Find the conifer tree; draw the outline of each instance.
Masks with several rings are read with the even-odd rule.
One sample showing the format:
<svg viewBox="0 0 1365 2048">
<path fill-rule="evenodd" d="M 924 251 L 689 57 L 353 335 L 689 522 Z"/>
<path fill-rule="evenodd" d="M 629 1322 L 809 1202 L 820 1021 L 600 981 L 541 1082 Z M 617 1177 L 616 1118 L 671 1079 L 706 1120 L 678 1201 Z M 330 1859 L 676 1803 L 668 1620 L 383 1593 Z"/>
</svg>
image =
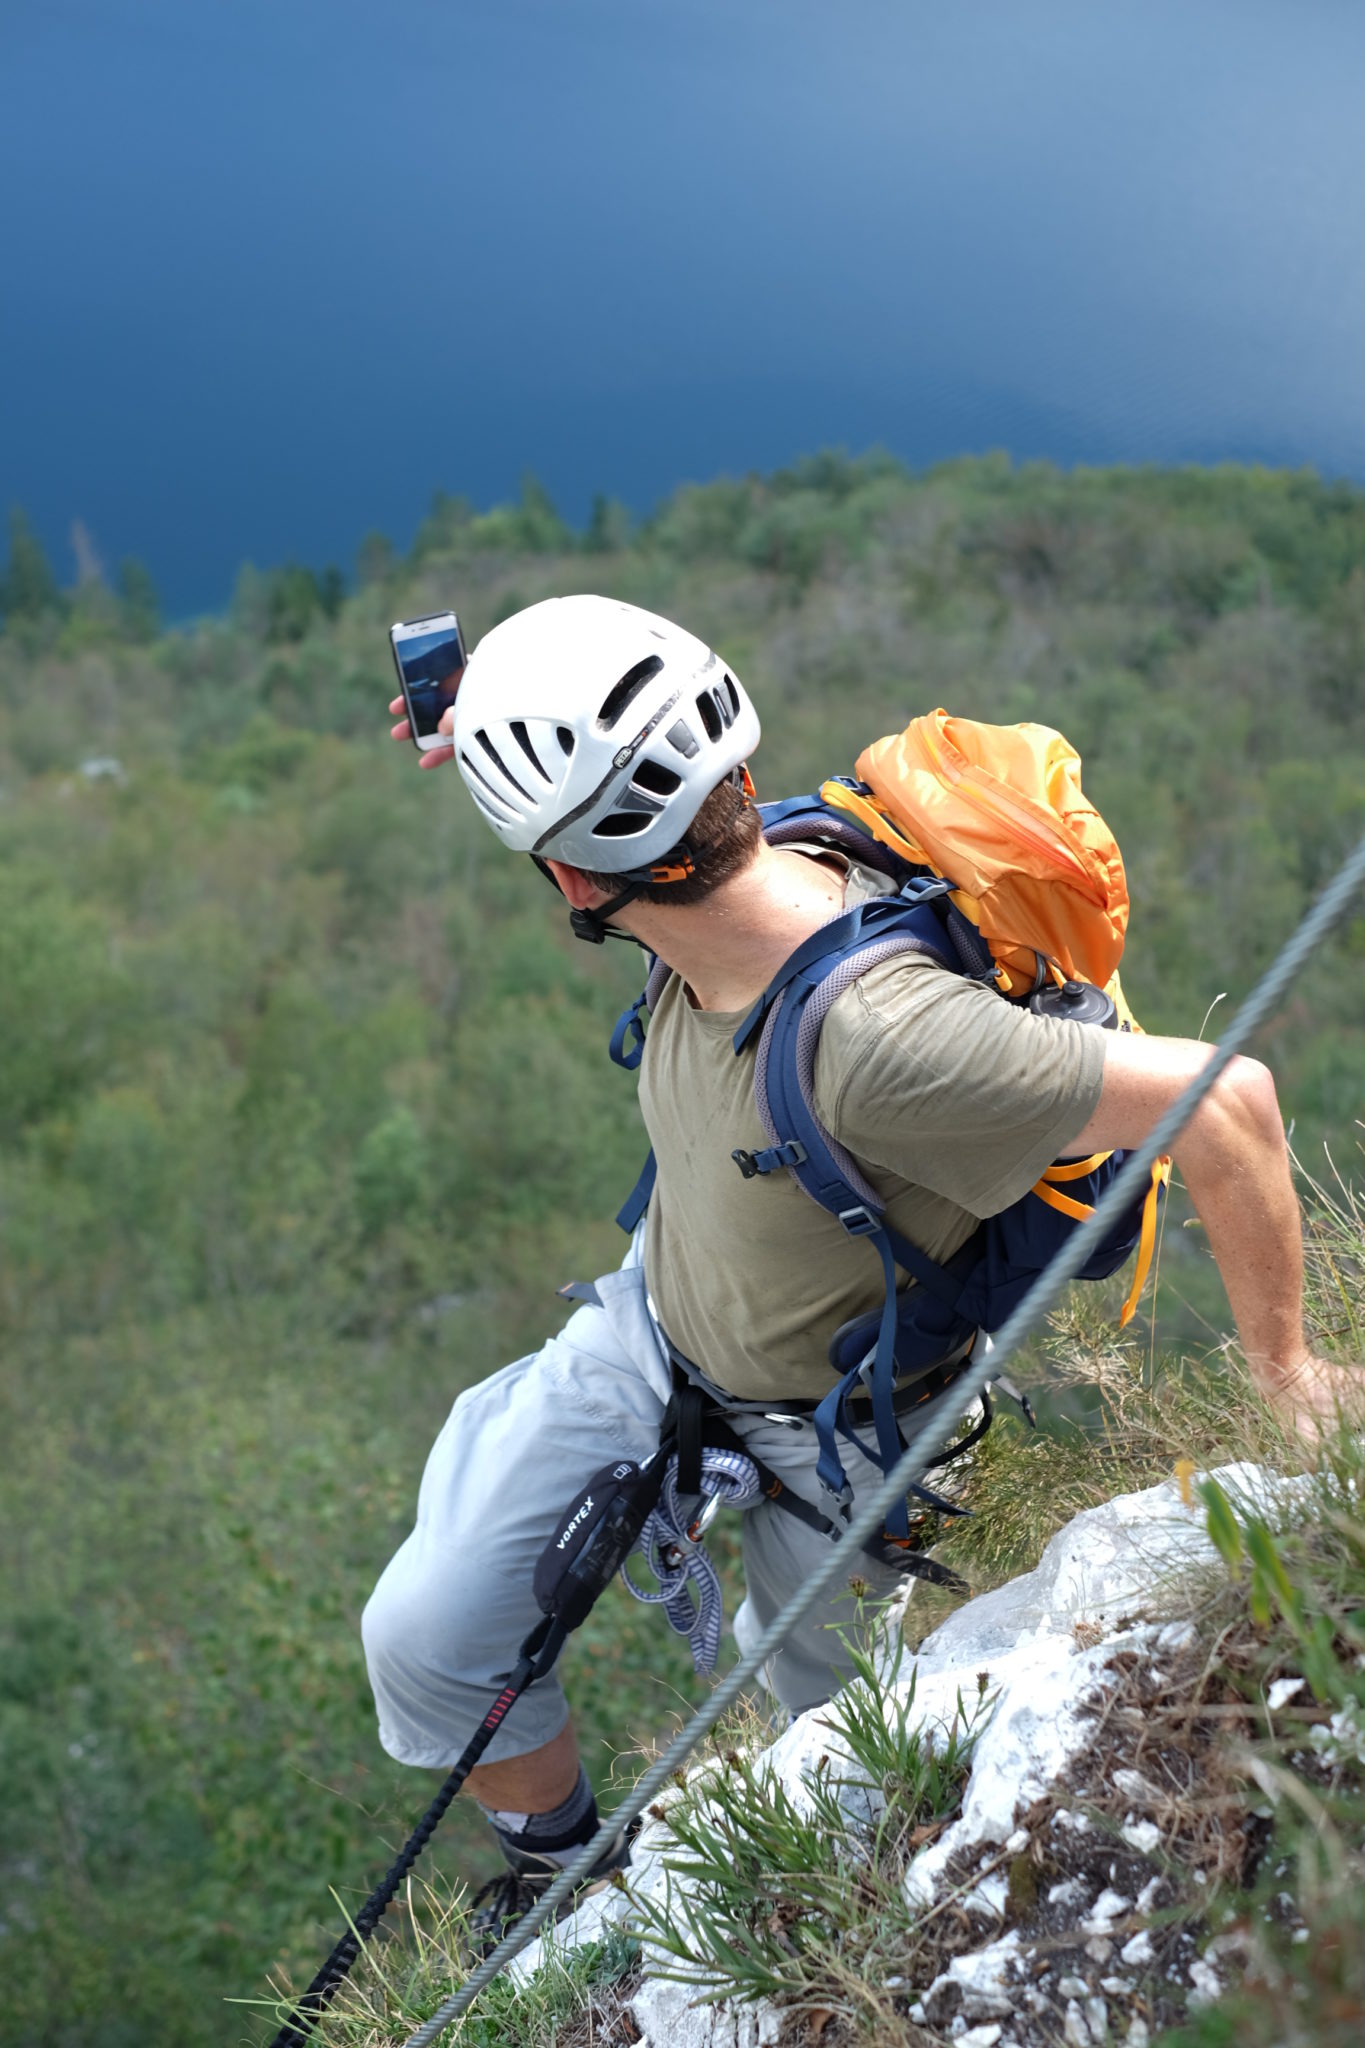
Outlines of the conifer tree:
<svg viewBox="0 0 1365 2048">
<path fill-rule="evenodd" d="M 589 523 L 584 535 L 583 546 L 587 553 L 608 553 L 620 551 L 630 544 L 630 512 L 621 502 L 598 491 L 594 496 Z"/>
<path fill-rule="evenodd" d="M 37 618 L 60 607 L 60 594 L 48 559 L 22 508 L 14 505 L 10 514 L 10 542 L 8 562 L 0 582 L 0 611 L 6 622 Z"/>
<path fill-rule="evenodd" d="M 528 469 L 523 475 L 521 497 L 517 515 L 517 533 L 521 545 L 533 552 L 553 552 L 570 545 L 570 534 L 545 485 Z"/>
<path fill-rule="evenodd" d="M 130 557 L 122 562 L 118 572 L 117 583 L 122 609 L 124 627 L 130 638 L 143 643 L 154 639 L 158 630 L 160 610 L 158 596 L 149 571 L 139 559 Z"/>
</svg>

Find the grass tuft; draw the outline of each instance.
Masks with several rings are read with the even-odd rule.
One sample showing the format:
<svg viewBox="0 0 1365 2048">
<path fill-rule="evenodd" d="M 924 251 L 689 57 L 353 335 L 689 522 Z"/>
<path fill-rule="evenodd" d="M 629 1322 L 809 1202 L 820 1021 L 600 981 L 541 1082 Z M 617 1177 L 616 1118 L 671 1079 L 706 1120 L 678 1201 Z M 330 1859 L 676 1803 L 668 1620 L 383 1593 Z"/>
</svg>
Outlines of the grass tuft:
<svg viewBox="0 0 1365 2048">
<path fill-rule="evenodd" d="M 402 1901 L 390 1910 L 394 1917 L 368 1945 L 314 2034 L 317 2048 L 378 2048 L 405 2041 L 460 1985 L 469 1967 L 464 1889 L 444 1883 L 409 1879 Z M 572 1950 L 556 1947 L 552 1931 L 546 1936 L 543 1965 L 528 1979 L 499 1978 L 489 1986 L 476 2008 L 449 2030 L 450 2048 L 547 2048 L 608 2047 L 616 2021 L 638 1978 L 639 1943 L 630 1932 L 613 1926 L 597 1941 Z M 289 2014 L 288 1998 L 268 2008 L 276 2026 Z M 628 2019 L 621 2040 L 637 2038 Z"/>
<path fill-rule="evenodd" d="M 686 1881 L 686 1895 L 669 1882 L 660 1896 L 635 1898 L 635 1918 L 649 1971 L 695 1984 L 699 1998 L 771 1998 L 796 2013 L 820 2013 L 857 2032 L 876 2032 L 894 2013 L 884 1982 L 912 1937 L 914 1916 L 902 1889 L 909 1858 L 959 1811 L 974 1743 L 990 1712 L 983 1696 L 958 1705 L 952 1726 L 931 1742 L 914 1720 L 914 1680 L 897 1696 L 902 1654 L 879 1654 L 877 1630 L 860 1620 L 844 1642 L 857 1674 L 828 1711 L 829 1746 L 797 1794 L 787 1788 L 770 1765 L 732 1751 L 694 1777 L 666 1815 L 676 1848 L 663 1855 L 668 1878 Z"/>
</svg>

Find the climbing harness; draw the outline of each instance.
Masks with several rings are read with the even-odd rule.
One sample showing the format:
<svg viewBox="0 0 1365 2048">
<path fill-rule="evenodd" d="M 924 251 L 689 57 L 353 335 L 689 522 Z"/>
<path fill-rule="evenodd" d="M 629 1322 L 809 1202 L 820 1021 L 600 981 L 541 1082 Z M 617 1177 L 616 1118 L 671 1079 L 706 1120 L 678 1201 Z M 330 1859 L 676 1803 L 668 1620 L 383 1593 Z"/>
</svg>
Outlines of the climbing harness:
<svg viewBox="0 0 1365 2048">
<path fill-rule="evenodd" d="M 761 1402 L 728 1396 L 671 1342 L 650 1305 L 649 1310 L 660 1346 L 671 1363 L 674 1389 L 661 1421 L 659 1445 L 666 1458 L 676 1453 L 678 1498 L 699 1500 L 703 1493 L 703 1459 L 707 1449 L 743 1456 L 755 1469 L 763 1499 L 825 1537 L 842 1537 L 847 1516 L 847 1504 L 835 1503 L 829 1515 L 792 1489 L 732 1426 L 730 1418 L 752 1416 L 800 1430 L 815 1421 L 819 1405 L 813 1401 Z M 923 1510 L 901 1535 L 885 1530 L 861 1546 L 874 1560 L 962 1593 L 968 1589 L 958 1575 L 925 1554 L 944 1520 L 969 1515 L 970 1511 L 919 1483 L 910 1490 Z M 955 1419 L 969 1403 L 956 1404 L 954 1388 L 971 1343 L 965 1343 L 891 1398 L 895 1422 L 932 1402 L 952 1404 Z M 982 1395 L 982 1418 L 966 1437 L 950 1443 L 931 1465 L 946 1465 L 973 1448 L 990 1426 L 992 1411 L 989 1395 Z M 561 1298 L 600 1307 L 602 1301 L 594 1283 L 571 1282 L 558 1289 Z M 1033 1425 L 1032 1408 L 1023 1400 L 1024 1417 Z"/>
</svg>

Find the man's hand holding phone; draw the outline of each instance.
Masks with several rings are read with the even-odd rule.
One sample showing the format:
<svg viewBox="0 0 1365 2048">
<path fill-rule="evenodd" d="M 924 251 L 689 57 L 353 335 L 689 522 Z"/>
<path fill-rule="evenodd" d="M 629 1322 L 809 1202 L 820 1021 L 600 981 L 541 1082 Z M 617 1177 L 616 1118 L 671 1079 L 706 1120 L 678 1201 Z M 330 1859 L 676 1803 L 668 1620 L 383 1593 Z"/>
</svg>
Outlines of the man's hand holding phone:
<svg viewBox="0 0 1365 2048">
<path fill-rule="evenodd" d="M 391 736 L 394 740 L 407 742 L 412 738 L 411 726 L 406 715 L 406 703 L 401 695 L 390 701 L 388 708 L 391 715 L 403 714 L 391 729 Z M 427 748 L 419 754 L 419 767 L 423 769 L 436 767 L 454 758 L 454 744 L 443 747 Z M 443 713 L 438 728 L 439 733 L 448 735 L 453 734 L 454 717 L 453 706 Z"/>
</svg>

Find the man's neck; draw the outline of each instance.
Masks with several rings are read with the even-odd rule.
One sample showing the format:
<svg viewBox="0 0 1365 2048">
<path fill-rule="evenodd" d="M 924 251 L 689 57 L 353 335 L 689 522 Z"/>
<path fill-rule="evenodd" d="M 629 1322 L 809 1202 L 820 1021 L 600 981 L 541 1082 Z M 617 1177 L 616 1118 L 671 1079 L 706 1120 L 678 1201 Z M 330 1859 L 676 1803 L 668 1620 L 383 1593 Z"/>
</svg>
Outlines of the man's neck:
<svg viewBox="0 0 1365 2048">
<path fill-rule="evenodd" d="M 710 1011 L 737 1011 L 750 1007 L 794 949 L 842 908 L 844 875 L 839 867 L 804 855 L 762 844 L 751 866 L 696 905 L 677 907 L 638 901 L 622 912 L 618 920 L 683 978 L 697 1007 Z"/>
</svg>

